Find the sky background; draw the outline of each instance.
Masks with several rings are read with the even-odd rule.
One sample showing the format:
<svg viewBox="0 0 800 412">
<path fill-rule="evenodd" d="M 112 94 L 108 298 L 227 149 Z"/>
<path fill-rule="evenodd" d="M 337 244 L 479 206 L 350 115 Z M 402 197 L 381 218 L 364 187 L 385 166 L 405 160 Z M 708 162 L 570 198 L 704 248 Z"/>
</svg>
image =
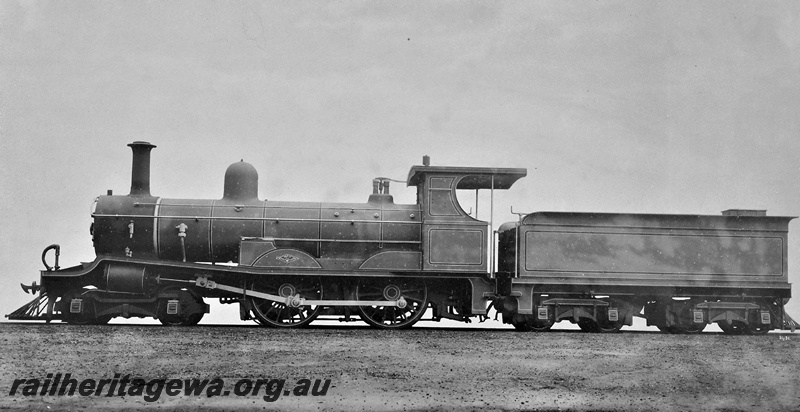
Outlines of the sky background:
<svg viewBox="0 0 800 412">
<path fill-rule="evenodd" d="M 495 222 L 515 220 L 508 210 L 712 214 L 731 208 L 766 209 L 770 215 L 800 216 L 800 2 L 560 2 L 250 2 L 1 1 L 0 6 L 0 279 L 0 312 L 7 314 L 31 299 L 17 285 L 39 279 L 41 249 L 54 242 L 62 245 L 62 267 L 94 259 L 89 230 L 92 199 L 110 189 L 126 195 L 130 187 L 130 141 L 145 140 L 159 146 L 152 152 L 151 193 L 168 198 L 221 198 L 224 171 L 230 163 L 244 159 L 260 171 L 259 197 L 274 200 L 364 202 L 371 191 L 371 178 L 381 176 L 404 180 L 410 167 L 429 154 L 434 165 L 528 168 L 528 177 L 495 197 Z M 800 284 L 800 221 L 790 224 L 790 282 Z M 396 182 L 392 188 L 396 203 L 414 203 L 415 191 Z M 203 321 L 237 320 L 237 312 L 232 305 Z M 800 319 L 800 298 L 789 304 L 789 312 Z"/>
</svg>

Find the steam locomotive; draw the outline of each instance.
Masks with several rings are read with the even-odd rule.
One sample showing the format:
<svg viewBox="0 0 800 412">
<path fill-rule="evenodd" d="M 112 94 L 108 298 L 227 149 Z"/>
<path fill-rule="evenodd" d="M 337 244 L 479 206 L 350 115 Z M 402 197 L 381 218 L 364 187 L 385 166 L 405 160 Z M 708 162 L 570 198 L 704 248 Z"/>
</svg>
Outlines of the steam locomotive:
<svg viewBox="0 0 800 412">
<path fill-rule="evenodd" d="M 96 260 L 69 268 L 59 268 L 60 247 L 54 244 L 43 250 L 40 283 L 22 288 L 39 294 L 36 299 L 6 317 L 15 320 L 59 320 L 74 324 L 103 324 L 115 317 L 154 317 L 165 325 L 195 325 L 209 310 L 205 298 L 218 298 L 222 304 L 239 304 L 240 318 L 271 327 L 303 327 L 317 319 L 362 320 L 375 328 L 409 328 L 429 312 L 428 320 L 484 321 L 492 307 L 504 322 L 522 331 L 545 331 L 564 319 L 589 332 L 615 332 L 638 317 L 668 333 L 697 333 L 713 322 L 728 334 L 758 334 L 795 325 L 783 309 L 791 295 L 787 266 L 788 217 L 766 216 L 765 211 L 727 210 L 720 216 L 541 212 L 522 215 L 493 232 L 493 222 L 480 221 L 465 211 L 456 194 L 459 190 L 489 190 L 493 201 L 494 190 L 506 190 L 527 174 L 526 169 L 431 166 L 427 157 L 409 172 L 406 184 L 417 188 L 417 204 L 395 204 L 389 189 L 389 179 L 376 178 L 366 203 L 319 203 L 258 200 L 258 174 L 251 164 L 237 161 L 226 170 L 222 199 L 168 199 L 150 195 L 150 152 L 155 146 L 147 142 L 134 142 L 130 194 L 98 196 L 93 207 L 91 232 Z"/>
</svg>

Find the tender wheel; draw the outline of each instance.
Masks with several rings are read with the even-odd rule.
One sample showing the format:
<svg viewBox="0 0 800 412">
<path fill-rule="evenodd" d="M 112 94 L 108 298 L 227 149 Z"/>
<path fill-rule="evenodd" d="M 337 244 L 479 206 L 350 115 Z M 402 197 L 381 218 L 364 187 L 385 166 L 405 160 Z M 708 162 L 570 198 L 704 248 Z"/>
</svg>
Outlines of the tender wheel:
<svg viewBox="0 0 800 412">
<path fill-rule="evenodd" d="M 693 323 L 688 326 L 680 327 L 674 327 L 671 332 L 679 334 L 695 334 L 703 332 L 703 331 L 707 325 L 704 323 L 697 324 Z"/>
<path fill-rule="evenodd" d="M 705 328 L 708 325 L 704 323 L 694 323 L 690 313 L 691 303 L 675 304 L 674 308 L 666 312 L 663 320 L 672 326 L 666 326 L 656 325 L 663 332 L 673 334 L 692 334 L 701 333 Z"/>
<path fill-rule="evenodd" d="M 100 325 L 105 325 L 114 317 L 111 315 L 104 315 L 106 316 L 101 316 L 96 318 L 93 323 L 93 324 Z"/>
<path fill-rule="evenodd" d="M 551 322 L 544 323 L 540 321 L 535 321 L 530 323 L 530 327 L 531 331 L 538 332 L 545 332 L 550 330 L 553 325 Z"/>
<path fill-rule="evenodd" d="M 198 324 L 202 318 L 204 314 L 200 313 L 198 314 L 192 314 L 185 317 L 181 317 L 173 315 L 159 315 L 158 318 L 162 325 L 167 326 L 193 326 Z"/>
<path fill-rule="evenodd" d="M 598 318 L 595 331 L 601 333 L 615 333 L 619 332 L 624 325 L 624 320 L 626 313 L 622 310 L 618 309 L 617 320 L 609 320 L 606 311 L 598 311 Z"/>
<path fill-rule="evenodd" d="M 605 333 L 615 333 L 619 332 L 624 325 L 622 322 L 604 322 L 597 325 L 596 332 Z"/>
<path fill-rule="evenodd" d="M 754 335 L 759 335 L 766 334 L 770 329 L 770 325 L 756 324 L 750 324 L 747 328 L 746 333 Z"/>
<path fill-rule="evenodd" d="M 289 328 L 294 327 L 302 327 L 311 323 L 319 314 L 322 309 L 322 306 L 313 306 L 307 305 L 295 307 L 288 306 L 284 303 L 280 303 L 250 296 L 250 303 L 257 322 L 264 326 Z M 322 286 L 317 278 L 271 278 L 256 280 L 252 286 L 252 290 L 286 298 L 292 296 L 310 300 L 322 300 Z"/>
<path fill-rule="evenodd" d="M 520 321 L 522 322 L 517 322 L 513 323 L 514 328 L 518 331 L 525 332 L 533 331 L 529 323 L 525 321 Z"/>
<path fill-rule="evenodd" d="M 723 321 L 717 323 L 720 328 L 725 334 L 732 335 L 739 335 L 747 333 L 747 325 L 741 322 L 737 321 L 733 321 L 730 325 L 727 322 Z"/>
<path fill-rule="evenodd" d="M 582 318 L 577 322 L 577 323 L 580 329 L 585 332 L 600 332 L 599 328 L 598 323 L 590 319 Z"/>
<path fill-rule="evenodd" d="M 358 300 L 368 301 L 387 300 L 405 302 L 405 307 L 385 306 L 358 306 L 360 318 L 375 328 L 393 329 L 408 328 L 418 321 L 427 309 L 427 288 L 423 281 L 414 279 L 378 279 L 376 280 L 365 280 L 358 283 L 356 293 Z"/>
<path fill-rule="evenodd" d="M 189 316 L 186 323 L 184 324 L 187 326 L 193 326 L 198 324 L 202 319 L 204 315 L 204 313 L 196 313 Z"/>
<path fill-rule="evenodd" d="M 659 330 L 663 332 L 674 334 L 695 334 L 703 332 L 707 324 L 702 324 L 689 324 L 689 326 L 676 326 L 666 327 L 658 326 Z"/>
</svg>

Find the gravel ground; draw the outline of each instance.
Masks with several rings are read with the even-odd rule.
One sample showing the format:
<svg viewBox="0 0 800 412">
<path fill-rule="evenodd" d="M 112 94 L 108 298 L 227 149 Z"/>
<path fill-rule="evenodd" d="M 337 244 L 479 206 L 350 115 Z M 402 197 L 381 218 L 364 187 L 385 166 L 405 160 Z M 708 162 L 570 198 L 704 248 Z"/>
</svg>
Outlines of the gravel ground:
<svg viewBox="0 0 800 412">
<path fill-rule="evenodd" d="M 520 333 L 508 330 L 446 329 L 416 328 L 404 331 L 384 331 L 358 327 L 320 327 L 298 331 L 238 326 L 169 327 L 125 325 L 87 326 L 1 323 L 0 328 L 0 365 L 5 372 L 0 379 L 0 408 L 52 410 L 152 408 L 194 410 L 202 408 L 224 410 L 596 410 L 800 410 L 800 335 L 787 333 L 758 336 L 730 336 L 714 333 L 686 336 L 636 332 L 602 335 L 576 332 Z M 13 397 L 10 393 L 16 379 L 39 379 L 42 385 L 48 374 L 69 373 L 76 381 L 121 378 L 129 374 L 131 379 L 222 379 L 229 396 L 168 396 L 164 387 L 158 400 L 146 402 L 147 386 L 140 388 L 144 393 L 126 392 L 137 386 L 128 384 L 121 395 L 103 389 L 98 396 L 23 395 L 36 387 L 32 381 L 19 382 Z M 305 379 L 320 380 L 319 392 L 328 378 L 331 383 L 324 396 L 292 392 Z M 258 395 L 234 396 L 235 385 L 241 380 L 266 380 Z M 267 402 L 267 383 L 275 378 L 286 382 L 277 399 Z M 148 387 L 156 392 L 157 382 Z"/>
</svg>

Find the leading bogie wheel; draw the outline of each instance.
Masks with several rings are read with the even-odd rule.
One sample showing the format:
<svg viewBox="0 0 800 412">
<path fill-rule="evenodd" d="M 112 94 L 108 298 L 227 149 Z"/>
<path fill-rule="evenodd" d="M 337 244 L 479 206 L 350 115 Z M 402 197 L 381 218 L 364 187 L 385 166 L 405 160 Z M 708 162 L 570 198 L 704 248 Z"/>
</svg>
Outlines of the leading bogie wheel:
<svg viewBox="0 0 800 412">
<path fill-rule="evenodd" d="M 373 327 L 385 329 L 396 329 L 409 328 L 421 318 L 428 306 L 426 285 L 422 280 L 412 279 L 392 278 L 394 279 L 370 279 L 359 282 L 356 293 L 359 301 L 391 301 L 398 302 L 397 306 L 358 306 L 360 318 Z"/>
<path fill-rule="evenodd" d="M 520 331 L 529 332 L 545 332 L 550 330 L 553 325 L 553 322 L 546 320 L 541 320 L 536 318 L 535 315 L 516 315 L 513 323 L 512 323 L 516 330 Z"/>
<path fill-rule="evenodd" d="M 197 296 L 185 289 L 174 288 L 169 288 L 161 292 L 175 295 L 168 298 L 163 298 L 159 305 L 157 316 L 158 320 L 165 326 L 193 326 L 199 323 L 205 313 L 199 312 L 187 312 L 189 306 L 193 303 L 203 304 L 202 297 Z M 169 300 L 175 300 L 176 296 L 179 303 L 179 313 L 173 314 L 168 313 Z"/>
<path fill-rule="evenodd" d="M 306 326 L 315 320 L 322 309 L 322 306 L 302 305 L 294 306 L 283 303 L 251 296 L 249 300 L 257 323 L 266 326 L 272 327 L 293 328 Z M 312 300 L 321 300 L 323 291 L 320 281 L 316 278 L 266 278 L 254 281 L 251 288 L 253 291 L 265 293 L 296 301 L 301 299 Z"/>
<path fill-rule="evenodd" d="M 74 325 L 88 325 L 95 324 L 96 320 L 94 316 L 94 303 L 93 299 L 85 295 L 86 289 L 73 289 L 63 295 L 59 303 L 61 308 L 63 319 L 66 323 Z M 72 313 L 72 308 L 71 308 L 73 299 L 81 299 L 80 312 L 76 313 Z"/>
</svg>

